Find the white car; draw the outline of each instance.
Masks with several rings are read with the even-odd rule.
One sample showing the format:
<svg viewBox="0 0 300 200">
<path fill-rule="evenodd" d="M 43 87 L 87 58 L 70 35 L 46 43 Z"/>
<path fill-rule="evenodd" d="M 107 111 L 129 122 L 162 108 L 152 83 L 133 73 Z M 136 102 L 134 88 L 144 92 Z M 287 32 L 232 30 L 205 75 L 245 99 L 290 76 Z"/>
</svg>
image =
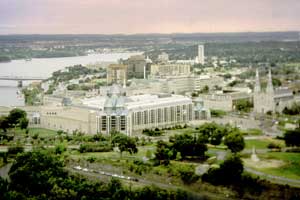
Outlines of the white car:
<svg viewBox="0 0 300 200">
<path fill-rule="evenodd" d="M 86 168 L 83 168 L 82 171 L 86 172 L 90 171 Z"/>
<path fill-rule="evenodd" d="M 82 168 L 79 166 L 74 166 L 76 167 L 72 167 L 77 170 L 81 170 Z"/>
</svg>

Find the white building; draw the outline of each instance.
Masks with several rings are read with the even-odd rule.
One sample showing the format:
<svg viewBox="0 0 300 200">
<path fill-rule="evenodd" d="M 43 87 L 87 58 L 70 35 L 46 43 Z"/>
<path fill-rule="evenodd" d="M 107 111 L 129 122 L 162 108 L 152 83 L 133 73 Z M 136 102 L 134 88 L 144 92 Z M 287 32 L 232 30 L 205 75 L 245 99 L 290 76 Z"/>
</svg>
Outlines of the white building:
<svg viewBox="0 0 300 200">
<path fill-rule="evenodd" d="M 167 53 L 163 52 L 159 55 L 158 54 L 158 59 L 157 57 L 158 62 L 165 63 L 167 63 L 169 60 L 169 55 Z"/>
<path fill-rule="evenodd" d="M 179 95 L 163 94 L 149 94 L 132 96 L 126 97 L 120 86 L 114 85 L 108 94 L 103 105 L 103 102 L 98 101 L 100 110 L 97 116 L 97 132 L 108 134 L 112 131 L 118 131 L 130 136 L 136 132 L 140 132 L 144 129 L 162 128 L 171 127 L 180 124 L 185 124 L 192 120 L 193 120 L 193 103 L 191 99 L 187 97 Z"/>
<path fill-rule="evenodd" d="M 198 58 L 197 59 L 198 63 L 203 65 L 204 64 L 205 64 L 204 47 L 204 45 L 198 45 Z"/>
</svg>

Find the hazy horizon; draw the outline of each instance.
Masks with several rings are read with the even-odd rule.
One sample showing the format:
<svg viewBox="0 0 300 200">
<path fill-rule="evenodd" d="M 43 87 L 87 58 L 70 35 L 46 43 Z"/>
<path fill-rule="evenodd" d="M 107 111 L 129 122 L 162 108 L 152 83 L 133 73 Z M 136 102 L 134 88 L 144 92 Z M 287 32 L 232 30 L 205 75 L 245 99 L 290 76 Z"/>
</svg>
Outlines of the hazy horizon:
<svg viewBox="0 0 300 200">
<path fill-rule="evenodd" d="M 28 0 L 24 1 L 14 0 L 2 0 L 0 3 L 0 35 L 13 34 L 160 34 L 183 33 L 221 33 L 244 32 L 269 32 L 300 31 L 300 1 L 296 0 L 254 0 L 250 2 L 243 0 L 213 0 L 209 1 L 195 0 L 188 0 L 184 1 L 176 0 L 154 0 L 150 1 L 142 0 L 113 0 L 109 1 L 95 0 L 87 0 L 83 1 L 75 0 Z"/>
</svg>

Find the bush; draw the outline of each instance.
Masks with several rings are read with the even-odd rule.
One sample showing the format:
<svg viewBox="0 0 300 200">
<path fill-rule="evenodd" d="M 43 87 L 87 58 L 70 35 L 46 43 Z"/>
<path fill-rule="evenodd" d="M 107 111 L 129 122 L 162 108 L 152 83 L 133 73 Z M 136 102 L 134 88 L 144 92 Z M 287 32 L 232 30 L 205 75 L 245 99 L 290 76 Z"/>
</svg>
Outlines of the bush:
<svg viewBox="0 0 300 200">
<path fill-rule="evenodd" d="M 92 156 L 90 157 L 88 157 L 87 160 L 88 162 L 92 163 L 96 161 L 96 157 Z"/>
<path fill-rule="evenodd" d="M 139 175 L 142 175 L 145 171 L 145 173 L 149 171 L 151 167 L 151 165 L 147 163 L 145 163 L 140 160 L 134 160 L 133 162 L 129 164 L 129 169 L 130 171 L 135 173 Z"/>
<path fill-rule="evenodd" d="M 112 146 L 106 142 L 103 142 L 101 143 L 96 144 L 92 143 L 87 143 L 81 144 L 79 149 L 80 153 L 91 152 L 109 152 L 113 150 Z"/>
<path fill-rule="evenodd" d="M 300 153 L 300 148 L 298 147 L 291 149 L 287 149 L 286 152 L 299 153 Z"/>
<path fill-rule="evenodd" d="M 155 128 L 155 130 L 145 129 L 142 131 L 142 133 L 148 136 L 161 136 L 163 132 L 163 130 L 162 132 L 159 128 Z"/>
<path fill-rule="evenodd" d="M 55 147 L 55 154 L 61 154 L 67 150 L 67 148 L 65 144 L 57 144 Z"/>
<path fill-rule="evenodd" d="M 190 184 L 197 181 L 199 178 L 200 177 L 195 174 L 195 170 L 193 166 L 183 166 L 185 167 L 181 167 L 178 171 L 180 175 L 181 180 L 186 184 Z"/>
<path fill-rule="evenodd" d="M 13 155 L 24 152 L 24 147 L 19 145 L 15 145 L 17 146 L 9 146 L 8 149 L 8 154 L 13 154 Z"/>
<path fill-rule="evenodd" d="M 241 179 L 243 171 L 243 165 L 242 161 L 238 156 L 234 155 L 226 159 L 220 166 L 220 168 L 213 168 L 209 169 L 207 173 L 206 173 L 202 176 L 202 180 L 211 183 L 215 185 L 228 185 L 236 183 L 238 183 Z"/>
<path fill-rule="evenodd" d="M 39 136 L 38 133 L 36 133 L 32 136 L 32 140 L 33 138 L 34 140 L 38 139 Z"/>
<path fill-rule="evenodd" d="M 281 148 L 280 144 L 273 142 L 272 142 L 268 144 L 267 147 L 269 149 L 276 149 L 280 151 L 281 149 Z"/>
<path fill-rule="evenodd" d="M 226 112 L 222 110 L 216 110 L 212 109 L 210 110 L 211 112 L 211 116 L 214 117 L 221 118 L 226 115 Z"/>
</svg>

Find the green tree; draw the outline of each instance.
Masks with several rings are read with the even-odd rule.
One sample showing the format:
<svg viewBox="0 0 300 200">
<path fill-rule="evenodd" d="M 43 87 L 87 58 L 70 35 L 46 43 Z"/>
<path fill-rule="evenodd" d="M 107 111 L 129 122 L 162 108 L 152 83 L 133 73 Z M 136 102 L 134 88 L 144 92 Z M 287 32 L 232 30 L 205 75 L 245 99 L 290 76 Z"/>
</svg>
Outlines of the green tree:
<svg viewBox="0 0 300 200">
<path fill-rule="evenodd" d="M 213 145 L 218 145 L 221 143 L 222 139 L 226 134 L 227 136 L 228 131 L 228 127 L 220 125 L 217 124 L 213 122 L 214 123 L 206 123 L 200 126 L 198 129 L 199 132 L 203 138 L 208 144 L 208 142 Z"/>
<path fill-rule="evenodd" d="M 226 137 L 225 135 L 224 143 L 231 151 L 231 152 L 235 153 L 239 152 L 243 150 L 245 146 L 245 143 L 243 135 L 238 131 L 236 131 L 229 133 Z"/>
<path fill-rule="evenodd" d="M 7 117 L 5 116 L 0 116 L 0 128 L 1 130 L 2 128 L 3 132 L 7 132 L 7 129 L 11 128 L 10 127 L 9 121 Z"/>
<path fill-rule="evenodd" d="M 23 119 L 27 117 L 27 115 L 25 111 L 18 108 L 14 108 L 16 109 L 11 110 L 8 116 L 8 120 L 10 124 L 14 127 L 18 125 L 19 125 L 21 119 Z"/>
<path fill-rule="evenodd" d="M 172 144 L 172 148 L 173 148 L 175 152 L 179 152 L 181 153 L 181 157 L 184 158 L 188 156 L 204 157 L 205 151 L 207 150 L 207 146 L 206 145 L 207 139 L 204 137 L 200 135 L 195 135 L 187 134 L 188 133 L 184 134 L 176 135 L 174 137 L 170 137 L 170 141 Z"/>
<path fill-rule="evenodd" d="M 19 124 L 20 122 L 20 128 L 23 129 L 27 129 L 29 122 L 30 121 L 26 118 L 21 118 Z"/>
<path fill-rule="evenodd" d="M 224 135 L 224 133 L 218 129 L 212 133 L 210 139 L 210 144 L 215 145 L 220 145 L 222 141 L 222 139 Z"/>
<path fill-rule="evenodd" d="M 18 155 L 9 172 L 10 180 L 11 181 L 10 186 L 12 189 L 31 196 L 31 195 L 48 194 L 51 190 L 53 186 L 53 180 L 55 177 L 59 177 L 63 179 L 67 175 L 63 168 L 63 162 L 57 157 L 51 154 L 47 151 L 35 151 L 23 153 Z"/>
<path fill-rule="evenodd" d="M 237 183 L 240 183 L 243 171 L 243 165 L 242 161 L 239 156 L 235 155 L 228 157 L 222 164 L 221 164 L 219 168 L 213 168 L 209 169 L 209 171 L 202 176 L 202 180 L 217 185 L 225 185 Z"/>
<path fill-rule="evenodd" d="M 235 106 L 236 110 L 244 112 L 250 112 L 251 108 L 253 108 L 253 103 L 248 100 L 242 99 L 240 100 L 238 100 L 235 104 Z"/>
<path fill-rule="evenodd" d="M 117 146 L 118 147 L 120 152 L 120 156 L 122 156 L 122 152 L 126 151 L 130 153 L 130 154 L 137 153 L 138 151 L 135 140 L 134 139 L 127 136 L 123 134 L 119 133 L 113 136 L 112 141 L 113 146 Z"/>
<path fill-rule="evenodd" d="M 170 153 L 171 152 L 172 152 L 169 145 L 165 142 L 160 140 L 160 141 L 157 142 L 155 156 L 156 159 L 159 163 L 160 164 L 168 165 L 170 161 L 171 158 Z"/>
<path fill-rule="evenodd" d="M 296 128 L 295 130 L 287 130 L 284 135 L 284 138 L 283 138 L 285 142 L 286 146 L 292 147 L 295 146 L 299 147 L 300 145 L 300 128 Z"/>
</svg>

